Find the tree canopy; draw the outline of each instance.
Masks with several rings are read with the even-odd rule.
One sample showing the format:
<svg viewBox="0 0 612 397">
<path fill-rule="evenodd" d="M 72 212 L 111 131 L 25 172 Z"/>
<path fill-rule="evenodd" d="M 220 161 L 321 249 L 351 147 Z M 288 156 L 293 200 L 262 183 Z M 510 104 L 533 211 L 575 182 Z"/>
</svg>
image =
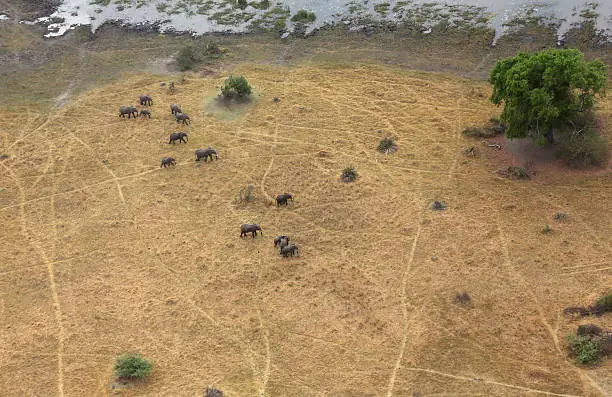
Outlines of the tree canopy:
<svg viewBox="0 0 612 397">
<path fill-rule="evenodd" d="M 553 129 L 562 130 L 578 118 L 579 114 L 589 110 L 594 106 L 595 95 L 604 91 L 607 81 L 607 72 L 605 64 L 599 60 L 586 62 L 581 52 L 574 49 L 551 49 L 532 54 L 520 53 L 515 56 L 497 62 L 490 74 L 489 81 L 493 86 L 491 101 L 498 105 L 505 104 L 500 119 L 506 126 L 505 133 L 508 138 L 533 137 L 537 143 L 543 143 L 547 137 L 551 140 Z"/>
<path fill-rule="evenodd" d="M 221 89 L 222 96 L 228 99 L 234 98 L 241 99 L 248 97 L 251 93 L 251 87 L 247 80 L 244 76 L 231 76 L 226 79 L 222 88 Z"/>
</svg>

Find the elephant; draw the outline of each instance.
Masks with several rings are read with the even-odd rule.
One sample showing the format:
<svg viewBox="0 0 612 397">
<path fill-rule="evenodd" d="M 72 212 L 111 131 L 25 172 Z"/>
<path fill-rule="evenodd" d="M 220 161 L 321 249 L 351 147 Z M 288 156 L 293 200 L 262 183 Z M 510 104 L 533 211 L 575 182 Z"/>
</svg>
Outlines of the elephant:
<svg viewBox="0 0 612 397">
<path fill-rule="evenodd" d="M 142 109 L 139 114 L 139 116 L 149 116 L 147 117 L 151 118 L 151 112 L 147 109 Z"/>
<path fill-rule="evenodd" d="M 252 237 L 255 238 L 258 230 L 262 236 L 262 231 L 261 227 L 257 224 L 242 224 L 241 227 L 241 232 L 240 237 L 242 237 L 248 235 L 248 233 L 252 233 Z"/>
<path fill-rule="evenodd" d="M 204 158 L 207 162 L 209 157 L 213 162 L 213 156 L 217 159 L 218 159 L 218 155 L 216 151 L 210 147 L 206 149 L 197 149 L 195 152 L 196 156 L 196 160 L 194 161 L 200 161 L 201 158 Z"/>
<path fill-rule="evenodd" d="M 169 145 L 170 143 L 174 144 L 174 142 L 178 140 L 180 144 L 180 142 L 187 143 L 188 135 L 187 133 L 181 132 L 175 132 L 170 135 Z"/>
<path fill-rule="evenodd" d="M 190 124 L 190 118 L 187 114 L 181 113 L 180 113 L 175 114 L 175 115 L 177 123 L 179 123 L 181 122 L 188 125 Z"/>
<path fill-rule="evenodd" d="M 279 236 L 277 236 L 274 240 L 274 245 L 276 248 L 277 244 L 282 249 L 283 247 L 288 245 L 290 239 L 289 236 L 283 235 Z"/>
<path fill-rule="evenodd" d="M 171 165 L 176 166 L 176 161 L 174 158 L 170 157 L 166 157 L 162 159 L 161 163 L 160 168 L 164 167 L 165 168 L 170 166 Z"/>
<path fill-rule="evenodd" d="M 178 114 L 182 113 L 182 111 L 179 105 L 175 104 L 171 104 L 170 106 L 172 114 Z"/>
<path fill-rule="evenodd" d="M 280 249 L 280 255 L 287 257 L 290 253 L 292 257 L 294 254 L 299 251 L 298 247 L 297 246 L 293 244 L 288 244 L 290 245 L 285 246 Z"/>
<path fill-rule="evenodd" d="M 140 105 L 147 105 L 151 106 L 152 104 L 152 99 L 150 96 L 146 95 L 140 95 L 139 99 L 140 101 Z"/>
<path fill-rule="evenodd" d="M 293 197 L 291 194 L 285 193 L 283 194 L 281 194 L 276 197 L 276 202 L 277 206 L 281 205 L 283 204 L 288 205 L 288 202 L 286 202 L 290 199 L 292 201 L 293 201 Z"/>
<path fill-rule="evenodd" d="M 136 107 L 130 106 L 121 106 L 120 109 L 120 117 L 124 117 L 124 119 L 126 114 L 127 114 L 129 119 L 132 115 L 133 115 L 135 119 L 138 115 L 138 111 Z"/>
</svg>

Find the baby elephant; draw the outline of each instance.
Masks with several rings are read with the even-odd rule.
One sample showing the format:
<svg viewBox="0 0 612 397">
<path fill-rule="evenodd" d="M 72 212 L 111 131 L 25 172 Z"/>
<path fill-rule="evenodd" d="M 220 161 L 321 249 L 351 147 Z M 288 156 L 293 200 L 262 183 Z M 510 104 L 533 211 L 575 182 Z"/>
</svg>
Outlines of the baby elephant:
<svg viewBox="0 0 612 397">
<path fill-rule="evenodd" d="M 170 157 L 166 157 L 162 159 L 161 163 L 160 168 L 164 167 L 165 168 L 171 165 L 174 166 L 176 165 L 176 161 L 174 158 Z"/>
<path fill-rule="evenodd" d="M 207 162 L 209 157 L 212 162 L 213 160 L 213 156 L 217 159 L 218 159 L 218 155 L 216 151 L 210 147 L 206 149 L 197 149 L 195 152 L 196 156 L 196 160 L 194 161 L 200 161 L 201 158 L 204 158 Z"/>
<path fill-rule="evenodd" d="M 151 112 L 147 109 L 142 109 L 139 114 L 139 116 L 143 117 L 144 116 L 149 116 L 147 117 L 151 118 Z"/>
<path fill-rule="evenodd" d="M 276 248 L 277 244 L 281 249 L 289 244 L 289 237 L 285 235 L 280 235 L 282 236 L 277 236 L 274 240 L 274 245 Z"/>
<path fill-rule="evenodd" d="M 288 205 L 287 199 L 288 200 L 289 198 L 292 202 L 293 201 L 293 197 L 291 194 L 285 193 L 283 194 L 281 194 L 276 197 L 276 202 L 277 206 L 281 205 L 283 204 Z"/>
<path fill-rule="evenodd" d="M 280 249 L 280 255 L 284 256 L 282 257 L 287 257 L 290 253 L 292 257 L 298 251 L 299 251 L 297 246 L 293 244 L 288 244 L 290 245 L 285 246 Z"/>
<path fill-rule="evenodd" d="M 258 230 L 262 236 L 262 231 L 261 227 L 257 224 L 242 224 L 241 227 L 241 232 L 240 237 L 242 237 L 248 235 L 248 233 L 252 233 L 252 237 L 255 238 Z"/>
<path fill-rule="evenodd" d="M 131 106 L 121 106 L 120 109 L 120 117 L 124 117 L 124 119 L 126 114 L 127 114 L 129 119 L 132 115 L 133 115 L 135 119 L 138 115 L 138 111 L 135 107 Z"/>
<path fill-rule="evenodd" d="M 146 105 L 148 104 L 149 106 L 152 105 L 152 99 L 150 96 L 146 95 L 140 95 L 139 99 L 140 101 L 140 105 Z"/>
<path fill-rule="evenodd" d="M 170 135 L 169 145 L 170 143 L 174 144 L 174 142 L 178 140 L 180 144 L 180 142 L 187 143 L 188 135 L 187 133 L 181 132 L 175 132 Z"/>
<path fill-rule="evenodd" d="M 180 113 L 175 114 L 175 115 L 177 123 L 179 123 L 181 122 L 188 125 L 190 124 L 190 118 L 187 114 L 181 113 Z"/>
<path fill-rule="evenodd" d="M 178 114 L 182 113 L 182 111 L 179 105 L 175 104 L 171 104 L 170 106 L 172 114 Z"/>
</svg>

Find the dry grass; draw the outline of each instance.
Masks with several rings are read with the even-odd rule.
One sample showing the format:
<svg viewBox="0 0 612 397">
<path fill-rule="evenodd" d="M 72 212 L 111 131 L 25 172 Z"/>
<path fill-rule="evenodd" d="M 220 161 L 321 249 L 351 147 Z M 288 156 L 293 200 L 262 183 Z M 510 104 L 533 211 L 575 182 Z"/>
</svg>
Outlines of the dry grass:
<svg viewBox="0 0 612 397">
<path fill-rule="evenodd" d="M 465 159 L 460 152 L 470 141 L 460 135 L 466 126 L 486 122 L 493 110 L 484 98 L 469 96 L 472 86 L 486 86 L 444 75 L 415 73 L 375 67 L 330 68 L 241 65 L 233 73 L 248 76 L 258 100 L 238 117 L 217 117 L 210 104 L 225 76 L 216 79 L 189 77 L 173 97 L 155 76 L 133 77 L 78 97 L 50 115 L 36 114 L 25 107 L 11 110 L 26 115 L 23 121 L 0 109 L 0 153 L 11 157 L 0 161 L 0 219 L 3 225 L 3 243 L 0 249 L 0 385 L 3 396 L 109 396 L 115 356 L 136 350 L 155 363 L 149 382 L 122 390 L 123 396 L 196 396 L 212 383 L 228 396 L 332 396 L 433 394 L 523 396 L 531 390 L 566 395 L 597 396 L 610 365 L 591 371 L 575 368 L 565 355 L 564 336 L 576 327 L 560 314 L 564 307 L 591 302 L 610 285 L 609 259 L 612 236 L 608 213 L 609 175 L 517 183 L 497 177 L 478 159 Z M 147 92 L 154 97 L 153 120 L 118 118 L 119 105 L 135 104 L 139 94 Z M 300 256 L 281 259 L 271 240 L 278 234 L 288 234 L 300 248 Z M 380 128 L 399 138 L 402 149 L 390 157 L 375 151 Z M 558 209 L 572 213 L 571 221 L 555 225 L 555 234 L 542 239 L 539 228 Z M 179 127 L 170 115 L 169 103 L 179 103 L 192 120 L 191 127 Z M 219 161 L 195 163 L 194 149 L 211 146 L 219 151 Z M 260 223 L 264 237 L 239 239 L 241 222 Z M 236 191 L 252 183 L 258 200 L 247 204 L 235 204 Z M 286 191 L 295 192 L 296 202 L 287 208 L 270 205 L 273 195 Z M 353 164 L 361 175 L 355 183 L 343 184 L 337 176 L 346 164 Z M 170 132 L 188 130 L 188 145 L 167 145 Z M 455 291 L 465 291 L 472 297 L 469 311 L 454 303 Z M 450 203 L 447 211 L 429 211 L 428 206 L 435 198 Z M 167 155 L 177 159 L 177 167 L 159 169 L 160 160 Z"/>
</svg>

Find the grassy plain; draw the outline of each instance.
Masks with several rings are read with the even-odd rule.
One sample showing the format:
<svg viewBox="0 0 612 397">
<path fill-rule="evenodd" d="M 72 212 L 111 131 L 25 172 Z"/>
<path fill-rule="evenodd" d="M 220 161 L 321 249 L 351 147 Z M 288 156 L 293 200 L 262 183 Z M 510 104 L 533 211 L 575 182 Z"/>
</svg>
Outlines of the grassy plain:
<svg viewBox="0 0 612 397">
<path fill-rule="evenodd" d="M 409 71 L 403 67 L 350 62 L 350 51 L 342 52 L 340 62 L 325 62 L 332 50 L 313 49 L 307 63 L 286 58 L 287 51 L 253 63 L 234 62 L 216 67 L 211 75 L 186 74 L 173 96 L 160 84 L 178 76 L 122 72 L 120 81 L 89 87 L 58 102 L 50 100 L 41 106 L 36 95 L 0 107 L 0 153 L 9 156 L 0 161 L 0 217 L 3 227 L 0 270 L 0 394 L 8 396 L 201 396 L 206 385 L 215 385 L 231 396 L 472 396 L 601 396 L 612 393 L 609 362 L 598 368 L 578 368 L 566 357 L 565 338 L 579 323 L 561 315 L 564 307 L 590 303 L 609 289 L 612 229 L 609 219 L 610 172 L 574 172 L 543 167 L 531 181 L 509 181 L 494 172 L 514 160 L 460 134 L 466 126 L 482 124 L 499 111 L 489 104 L 487 84 L 450 74 Z M 148 382 L 113 390 L 112 365 L 117 354 L 136 350 L 155 363 Z M 238 110 L 218 108 L 213 99 L 228 72 L 246 75 L 254 88 L 254 104 Z M 135 104 L 140 93 L 153 95 L 152 120 L 118 118 L 119 105 Z M 278 234 L 288 234 L 301 249 L 298 258 L 280 258 L 271 241 Z M 193 121 L 190 127 L 178 127 L 170 115 L 169 103 L 179 103 Z M 219 161 L 195 163 L 194 149 L 211 145 L 219 150 Z M 264 237 L 239 239 L 240 223 L 261 223 Z M 394 135 L 400 150 L 388 156 L 375 151 L 380 138 Z M 495 57 L 457 60 L 464 76 Z M 254 184 L 256 200 L 248 204 L 235 202 L 239 189 Z M 361 175 L 354 184 L 341 183 L 340 171 L 352 164 Z M 272 204 L 273 195 L 291 191 L 296 201 L 281 209 Z M 188 145 L 168 145 L 169 133 L 186 130 L 190 135 Z M 612 99 L 603 99 L 599 110 L 609 127 Z M 467 291 L 473 300 L 467 307 L 454 303 L 455 293 Z M 176 157 L 177 167 L 159 168 L 162 156 Z M 461 150 L 476 144 L 480 156 L 465 158 Z M 435 199 L 449 204 L 445 211 L 432 211 L 429 206 Z M 611 328 L 610 316 L 587 320 Z M 553 222 L 557 210 L 570 214 L 566 222 Z M 552 233 L 540 233 L 546 223 L 552 225 Z"/>
</svg>

